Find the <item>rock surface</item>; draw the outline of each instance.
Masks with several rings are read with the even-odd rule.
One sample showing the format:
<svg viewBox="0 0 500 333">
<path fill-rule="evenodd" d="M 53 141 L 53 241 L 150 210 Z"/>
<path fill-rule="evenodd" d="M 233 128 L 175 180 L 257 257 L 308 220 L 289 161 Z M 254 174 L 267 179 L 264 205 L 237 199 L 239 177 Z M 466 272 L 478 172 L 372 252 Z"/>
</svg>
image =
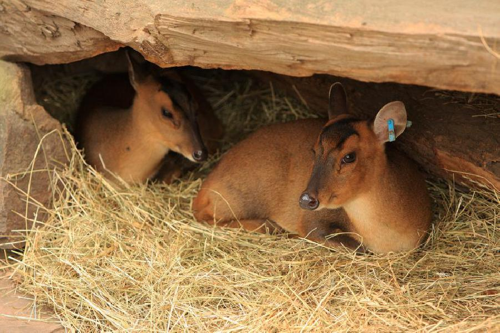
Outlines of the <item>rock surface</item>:
<svg viewBox="0 0 500 333">
<path fill-rule="evenodd" d="M 36 104 L 33 92 L 30 73 L 26 66 L 0 61 L 0 233 L 0 248 L 22 247 L 22 234 L 15 230 L 25 230 L 31 228 L 33 219 L 43 220 L 43 206 L 49 204 L 52 194 L 49 185 L 51 175 L 50 170 L 60 163 L 67 161 L 63 140 L 60 135 L 61 125 L 54 119 L 40 106 Z"/>
</svg>

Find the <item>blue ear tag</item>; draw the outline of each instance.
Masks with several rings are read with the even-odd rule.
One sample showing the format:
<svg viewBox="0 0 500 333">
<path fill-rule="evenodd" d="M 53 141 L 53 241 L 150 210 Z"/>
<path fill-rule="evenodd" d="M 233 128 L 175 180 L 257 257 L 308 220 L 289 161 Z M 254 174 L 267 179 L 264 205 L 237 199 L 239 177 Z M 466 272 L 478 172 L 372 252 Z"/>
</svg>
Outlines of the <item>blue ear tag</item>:
<svg viewBox="0 0 500 333">
<path fill-rule="evenodd" d="M 387 122 L 388 126 L 389 142 L 392 142 L 396 140 L 396 137 L 394 129 L 394 123 L 393 119 L 388 119 Z"/>
</svg>

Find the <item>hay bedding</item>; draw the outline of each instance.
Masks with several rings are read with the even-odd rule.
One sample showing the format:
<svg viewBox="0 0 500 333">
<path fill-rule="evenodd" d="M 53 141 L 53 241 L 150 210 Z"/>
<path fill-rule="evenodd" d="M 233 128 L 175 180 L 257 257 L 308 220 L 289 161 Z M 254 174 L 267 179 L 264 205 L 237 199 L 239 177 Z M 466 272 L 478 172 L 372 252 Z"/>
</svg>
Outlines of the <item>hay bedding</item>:
<svg viewBox="0 0 500 333">
<path fill-rule="evenodd" d="M 343 249 L 331 250 L 306 241 L 277 236 L 250 234 L 239 230 L 216 229 L 195 222 L 189 206 L 201 183 L 197 176 L 206 174 L 218 157 L 213 158 L 196 172 L 171 185 L 134 186 L 117 189 L 85 165 L 80 154 L 73 148 L 70 167 L 54 173 L 54 189 L 59 195 L 46 223 L 28 234 L 27 245 L 21 261 L 15 266 L 21 289 L 33 295 L 37 306 L 48 305 L 66 327 L 76 331 L 131 331 L 251 332 L 418 331 L 479 332 L 500 330 L 498 293 L 500 289 L 498 223 L 500 204 L 499 196 L 490 192 L 463 193 L 446 184 L 428 183 L 436 208 L 436 227 L 423 249 L 411 253 L 380 255 L 355 255 Z M 300 103 L 241 77 L 237 80 L 232 73 L 210 72 L 211 79 L 198 77 L 228 129 L 228 141 L 233 143 L 262 124 L 310 116 L 309 111 Z M 67 85 L 71 86 L 75 77 L 69 77 Z"/>
</svg>

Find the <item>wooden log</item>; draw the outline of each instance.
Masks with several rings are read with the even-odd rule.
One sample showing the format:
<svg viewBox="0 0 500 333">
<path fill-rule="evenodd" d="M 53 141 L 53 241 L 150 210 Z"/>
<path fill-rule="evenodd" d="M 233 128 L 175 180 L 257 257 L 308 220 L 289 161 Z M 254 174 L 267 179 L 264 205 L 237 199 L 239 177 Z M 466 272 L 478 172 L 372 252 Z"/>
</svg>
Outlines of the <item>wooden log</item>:
<svg viewBox="0 0 500 333">
<path fill-rule="evenodd" d="M 446 1 L 424 0 L 417 2 L 409 0 L 379 0 L 376 4 L 368 0 L 347 1 L 343 0 L 219 0 L 165 1 L 159 0 L 99 1 L 77 0 L 9 0 L 3 2 L 0 9 L 0 57 L 42 64 L 69 62 L 112 50 L 122 45 L 130 46 L 142 53 L 147 59 L 163 67 L 191 65 L 207 68 L 242 69 L 255 69 L 295 76 L 308 76 L 315 73 L 336 75 L 364 81 L 409 83 L 439 88 L 500 94 L 500 26 L 498 22 L 500 2 L 488 0 L 469 1 L 465 0 Z"/>
<path fill-rule="evenodd" d="M 56 16 L 46 12 L 42 12 L 22 1 L 13 0 L 0 3 L 0 57 L 13 60 L 43 64 L 52 64 L 72 62 L 91 57 L 106 52 L 110 52 L 119 48 L 120 44 L 112 41 L 106 36 L 97 31 L 60 16 Z"/>
<path fill-rule="evenodd" d="M 67 161 L 63 140 L 60 135 L 61 125 L 54 119 L 40 106 L 36 104 L 29 70 L 26 66 L 0 61 L 0 248 L 7 248 L 22 247 L 24 234 L 16 231 L 31 229 L 33 219 L 43 221 L 45 212 L 43 208 L 49 204 L 52 197 L 50 185 L 51 170 L 56 166 Z"/>
<path fill-rule="evenodd" d="M 354 114 L 367 118 L 374 117 L 380 108 L 387 103 L 396 100 L 404 101 L 408 114 L 408 119 L 414 123 L 396 142 L 398 146 L 430 173 L 435 176 L 448 179 L 469 186 L 481 185 L 500 191 L 500 117 L 497 113 L 500 109 L 500 97 L 492 95 L 476 95 L 453 92 L 431 90 L 423 87 L 394 84 L 369 84 L 353 80 L 337 78 L 325 75 L 318 75 L 307 78 L 294 78 L 263 72 L 253 72 L 253 74 L 262 80 L 269 81 L 302 99 L 310 108 L 326 115 L 328 104 L 328 93 L 330 85 L 339 80 L 346 86 L 349 97 L 350 107 Z"/>
</svg>

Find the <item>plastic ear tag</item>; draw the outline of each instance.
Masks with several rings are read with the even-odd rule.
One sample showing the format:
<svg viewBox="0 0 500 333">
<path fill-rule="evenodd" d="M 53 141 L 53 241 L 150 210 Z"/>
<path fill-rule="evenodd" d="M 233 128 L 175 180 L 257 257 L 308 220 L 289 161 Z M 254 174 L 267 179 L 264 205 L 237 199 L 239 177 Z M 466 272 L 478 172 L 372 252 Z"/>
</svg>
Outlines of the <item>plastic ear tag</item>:
<svg viewBox="0 0 500 333">
<path fill-rule="evenodd" d="M 394 129 L 394 123 L 393 119 L 388 119 L 387 122 L 388 126 L 389 142 L 392 142 L 396 140 L 396 137 Z"/>
</svg>

